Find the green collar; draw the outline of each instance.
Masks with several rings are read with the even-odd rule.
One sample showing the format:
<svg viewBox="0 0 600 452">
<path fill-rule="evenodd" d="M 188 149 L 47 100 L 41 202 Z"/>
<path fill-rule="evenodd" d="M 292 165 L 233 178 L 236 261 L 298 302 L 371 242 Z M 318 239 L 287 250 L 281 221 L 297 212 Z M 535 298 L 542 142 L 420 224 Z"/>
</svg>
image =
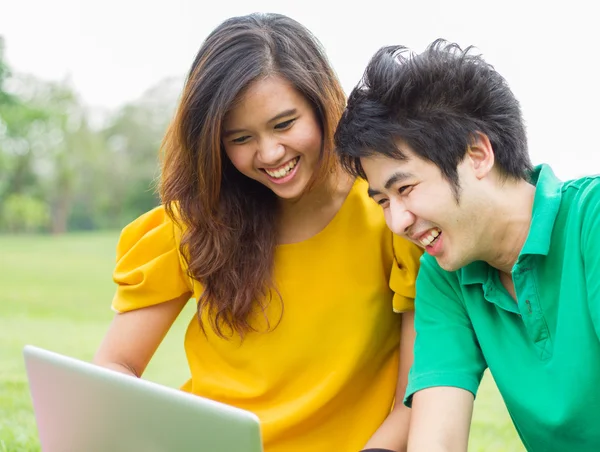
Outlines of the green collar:
<svg viewBox="0 0 600 452">
<path fill-rule="evenodd" d="M 530 180 L 536 187 L 533 207 L 532 212 L 532 219 L 529 233 L 519 257 L 532 254 L 547 255 L 549 251 L 552 233 L 558 211 L 560 206 L 562 191 L 562 183 L 555 175 L 548 165 L 539 165 L 535 169 L 531 176 Z"/>
</svg>

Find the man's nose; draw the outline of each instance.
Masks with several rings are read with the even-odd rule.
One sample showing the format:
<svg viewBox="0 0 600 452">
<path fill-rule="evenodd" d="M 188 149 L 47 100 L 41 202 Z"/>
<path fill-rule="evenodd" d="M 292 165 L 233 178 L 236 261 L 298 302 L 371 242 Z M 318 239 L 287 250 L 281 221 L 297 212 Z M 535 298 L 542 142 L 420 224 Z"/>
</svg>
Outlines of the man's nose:
<svg viewBox="0 0 600 452">
<path fill-rule="evenodd" d="M 397 235 L 406 236 L 410 227 L 414 224 L 415 216 L 408 210 L 403 202 L 391 200 L 387 217 L 388 228 Z"/>
</svg>

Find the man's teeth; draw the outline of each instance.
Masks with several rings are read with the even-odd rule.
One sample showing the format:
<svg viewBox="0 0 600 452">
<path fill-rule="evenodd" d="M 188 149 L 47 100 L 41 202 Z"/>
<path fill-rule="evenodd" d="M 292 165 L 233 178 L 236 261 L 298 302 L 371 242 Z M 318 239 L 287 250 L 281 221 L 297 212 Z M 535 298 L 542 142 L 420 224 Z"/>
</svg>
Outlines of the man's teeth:
<svg viewBox="0 0 600 452">
<path fill-rule="evenodd" d="M 284 166 L 276 170 L 271 170 L 265 169 L 265 172 L 270 176 L 274 178 L 281 178 L 285 176 L 295 167 L 297 163 L 299 158 L 297 157 L 289 162 Z"/>
<path fill-rule="evenodd" d="M 429 231 L 429 235 L 424 238 L 420 239 L 420 243 L 424 246 L 428 246 L 429 245 L 440 235 L 441 231 L 437 229 L 431 229 L 433 230 Z"/>
</svg>

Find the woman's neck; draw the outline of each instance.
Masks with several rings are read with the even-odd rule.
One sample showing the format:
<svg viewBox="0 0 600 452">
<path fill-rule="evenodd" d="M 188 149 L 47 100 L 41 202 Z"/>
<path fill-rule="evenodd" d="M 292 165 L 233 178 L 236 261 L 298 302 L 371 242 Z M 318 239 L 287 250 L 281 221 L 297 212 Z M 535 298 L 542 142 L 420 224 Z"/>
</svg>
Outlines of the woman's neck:
<svg viewBox="0 0 600 452">
<path fill-rule="evenodd" d="M 279 231 L 278 244 L 301 242 L 315 235 L 326 227 L 335 216 L 343 204 L 354 182 L 354 178 L 343 171 L 339 170 L 330 174 L 326 180 L 314 187 L 297 200 L 293 201 L 280 200 Z"/>
</svg>

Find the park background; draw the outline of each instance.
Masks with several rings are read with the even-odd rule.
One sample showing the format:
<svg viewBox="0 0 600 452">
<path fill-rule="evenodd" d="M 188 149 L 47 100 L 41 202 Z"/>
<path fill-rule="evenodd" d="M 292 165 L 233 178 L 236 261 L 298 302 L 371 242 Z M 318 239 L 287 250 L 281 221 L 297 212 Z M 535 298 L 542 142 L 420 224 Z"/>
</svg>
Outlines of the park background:
<svg viewBox="0 0 600 452">
<path fill-rule="evenodd" d="M 600 171 L 596 133 L 599 122 L 600 81 L 597 17 L 593 1 L 437 1 L 299 2 L 232 0 L 227 2 L 106 0 L 0 0 L 0 452 L 40 450 L 20 351 L 27 342 L 89 361 L 113 316 L 109 308 L 114 288 L 111 276 L 119 230 L 127 223 L 159 202 L 153 190 L 158 171 L 158 147 L 181 90 L 184 77 L 201 42 L 212 29 L 227 17 L 258 11 L 272 11 L 290 15 L 311 29 L 323 44 L 347 94 L 358 81 L 371 55 L 383 44 L 404 44 L 418 51 L 440 36 L 464 46 L 473 45 L 505 76 L 522 105 L 528 129 L 530 149 L 534 163 L 549 162 L 559 177 L 566 179 Z M 476 404 L 469 451 L 523 451 L 491 377 L 486 374 Z M 184 329 L 195 309 L 190 302 L 163 343 L 144 377 L 176 388 L 189 377 L 182 345 Z"/>
</svg>

